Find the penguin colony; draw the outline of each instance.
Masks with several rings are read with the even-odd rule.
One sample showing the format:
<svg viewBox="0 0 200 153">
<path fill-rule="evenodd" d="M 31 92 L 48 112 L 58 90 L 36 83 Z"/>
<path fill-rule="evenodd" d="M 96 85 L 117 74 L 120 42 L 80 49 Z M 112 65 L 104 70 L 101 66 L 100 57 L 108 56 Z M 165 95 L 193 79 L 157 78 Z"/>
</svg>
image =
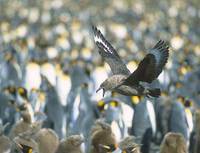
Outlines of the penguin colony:
<svg viewBox="0 0 200 153">
<path fill-rule="evenodd" d="M 106 5 L 98 5 L 105 11 L 101 13 L 97 10 L 95 15 L 91 15 L 86 8 L 90 7 L 83 4 L 75 6 L 74 2 L 68 2 L 72 5 L 65 4 L 64 0 L 46 1 L 41 0 L 40 7 L 36 7 L 36 2 L 21 1 L 13 0 L 13 2 L 0 1 L 1 12 L 0 17 L 0 147 L 0 153 L 200 153 L 200 111 L 199 107 L 200 91 L 199 85 L 200 81 L 199 57 L 198 30 L 192 31 L 195 20 L 199 18 L 193 4 L 176 6 L 185 2 L 185 0 L 181 2 L 171 4 L 161 1 L 157 7 L 162 7 L 163 15 L 161 12 L 153 16 L 149 12 L 145 13 L 150 3 L 132 2 L 126 6 L 122 3 L 117 3 L 113 1 L 97 3 L 106 3 Z M 103 14 L 113 20 L 108 21 L 105 17 L 103 22 L 96 22 Z M 180 13 L 183 6 L 189 12 L 186 16 Z M 83 11 L 77 16 L 73 14 L 80 6 Z M 189 26 L 186 22 L 186 19 L 191 21 Z M 92 6 L 89 12 L 93 10 Z"/>
<path fill-rule="evenodd" d="M 159 151 L 162 153 L 186 153 L 190 151 L 197 152 L 199 143 L 199 128 L 198 124 L 199 118 L 199 111 L 197 110 L 194 122 L 192 111 L 192 100 L 179 94 L 176 98 L 176 102 L 171 102 L 165 91 L 143 84 L 142 82 L 152 83 L 159 75 L 167 62 L 169 54 L 169 48 L 164 41 L 158 41 L 155 45 L 141 62 L 135 72 L 131 73 L 121 61 L 118 54 L 97 28 L 93 26 L 94 39 L 100 54 L 110 66 L 114 76 L 112 76 L 102 83 L 97 91 L 103 88 L 103 97 L 106 90 L 111 90 L 111 95 L 101 99 L 94 103 L 89 97 L 89 77 L 80 69 L 81 63 L 77 62 L 73 63 L 73 70 L 71 74 L 82 73 L 84 80 L 77 84 L 76 78 L 72 83 L 72 87 L 68 94 L 69 98 L 66 104 L 62 104 L 56 88 L 44 74 L 41 74 L 41 78 L 40 89 L 32 89 L 29 91 L 25 87 L 13 85 L 5 86 L 2 90 L 2 98 L 4 95 L 5 104 L 5 108 L 14 113 L 6 116 L 2 115 L 1 122 L 1 135 L 0 140 L 2 153 L 8 152 L 13 153 L 73 153 L 81 153 L 85 152 L 96 153 L 150 153 L 154 151 Z M 125 112 L 129 107 L 131 115 L 126 117 L 133 119 L 125 121 L 123 117 L 128 113 Z M 135 82 L 135 84 L 126 84 L 131 81 Z M 144 73 L 147 76 L 139 76 Z M 180 85 L 177 82 L 177 89 Z M 112 86 L 114 82 L 114 88 L 107 85 Z M 8 122 L 10 118 L 12 122 Z"/>
</svg>

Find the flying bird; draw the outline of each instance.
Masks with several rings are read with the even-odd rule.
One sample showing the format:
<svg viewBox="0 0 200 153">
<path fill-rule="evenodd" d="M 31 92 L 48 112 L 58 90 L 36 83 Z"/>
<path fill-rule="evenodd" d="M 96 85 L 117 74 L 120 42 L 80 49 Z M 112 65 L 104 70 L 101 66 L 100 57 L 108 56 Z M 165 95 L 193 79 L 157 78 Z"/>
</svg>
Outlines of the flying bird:
<svg viewBox="0 0 200 153">
<path fill-rule="evenodd" d="M 149 97 L 159 97 L 161 93 L 160 89 L 158 88 L 152 88 L 145 86 L 143 82 L 149 83 L 149 84 L 153 82 L 159 75 L 162 71 L 163 68 L 167 62 L 169 54 L 169 47 L 165 42 L 161 40 L 156 43 L 156 44 L 143 59 L 139 64 L 136 70 L 132 73 L 131 73 L 121 59 L 117 52 L 112 45 L 108 42 L 100 31 L 95 26 L 91 26 L 94 34 L 94 40 L 99 50 L 99 53 L 102 57 L 109 65 L 113 74 L 112 76 L 107 78 L 100 86 L 97 90 L 96 92 L 100 91 L 102 88 L 103 92 L 103 97 L 106 91 L 114 91 L 127 96 L 139 95 L 143 95 Z"/>
</svg>

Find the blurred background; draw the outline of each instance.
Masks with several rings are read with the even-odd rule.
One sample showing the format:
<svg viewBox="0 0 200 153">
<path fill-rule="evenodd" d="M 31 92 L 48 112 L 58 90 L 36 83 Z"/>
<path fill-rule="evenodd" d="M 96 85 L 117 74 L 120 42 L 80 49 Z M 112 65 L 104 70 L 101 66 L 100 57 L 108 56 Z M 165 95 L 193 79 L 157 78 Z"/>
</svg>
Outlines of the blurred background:
<svg viewBox="0 0 200 153">
<path fill-rule="evenodd" d="M 199 136 L 194 136 L 199 127 L 196 122 L 200 104 L 200 27 L 200 6 L 198 0 L 155 0 L 151 1 L 139 0 L 61 0 L 0 0 L 0 106 L 0 124 L 10 123 L 3 133 L 10 135 L 14 126 L 23 116 L 21 105 L 29 105 L 26 108 L 31 115 L 31 122 L 42 121 L 44 127 L 53 129 L 60 139 L 73 134 L 81 134 L 85 137 L 90 137 L 90 129 L 96 119 L 102 118 L 111 125 L 118 141 L 129 135 L 139 136 L 137 143 L 143 144 L 142 153 L 157 152 L 165 134 L 169 132 L 177 132 L 183 135 L 187 143 L 187 147 L 190 152 L 195 152 L 195 147 L 191 145 L 191 141 L 196 142 Z M 108 93 L 104 99 L 101 93 L 95 92 L 101 82 L 111 74 L 109 66 L 103 61 L 94 42 L 91 25 L 97 26 L 107 39 L 114 47 L 132 72 L 136 69 L 139 62 L 152 47 L 161 39 L 166 41 L 170 47 L 170 56 L 167 64 L 158 79 L 152 85 L 162 88 L 162 96 L 157 99 L 148 99 L 136 96 L 130 97 L 122 96 L 115 93 Z M 87 152 L 90 144 L 88 140 L 82 148 Z"/>
</svg>

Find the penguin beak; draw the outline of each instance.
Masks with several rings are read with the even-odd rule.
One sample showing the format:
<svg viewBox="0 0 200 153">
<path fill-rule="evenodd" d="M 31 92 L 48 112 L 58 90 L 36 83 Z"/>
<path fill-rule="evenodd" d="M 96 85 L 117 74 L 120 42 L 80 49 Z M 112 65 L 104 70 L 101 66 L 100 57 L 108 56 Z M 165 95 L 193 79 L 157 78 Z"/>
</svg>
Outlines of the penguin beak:
<svg viewBox="0 0 200 153">
<path fill-rule="evenodd" d="M 101 87 L 99 87 L 96 91 L 96 93 L 100 91 L 102 88 L 103 92 L 103 98 L 105 94 L 105 89 Z"/>
<path fill-rule="evenodd" d="M 110 149 L 110 147 L 106 145 L 99 144 L 99 146 L 106 149 Z"/>
</svg>

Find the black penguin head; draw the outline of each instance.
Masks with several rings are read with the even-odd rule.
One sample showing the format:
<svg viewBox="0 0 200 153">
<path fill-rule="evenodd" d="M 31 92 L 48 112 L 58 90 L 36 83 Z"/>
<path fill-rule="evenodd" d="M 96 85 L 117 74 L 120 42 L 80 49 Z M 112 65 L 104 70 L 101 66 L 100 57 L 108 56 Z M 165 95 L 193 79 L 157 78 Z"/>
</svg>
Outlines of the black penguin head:
<svg viewBox="0 0 200 153">
<path fill-rule="evenodd" d="M 184 106 L 187 108 L 188 108 L 192 107 L 193 103 L 192 100 L 191 100 L 187 98 L 186 99 L 184 102 Z"/>
<path fill-rule="evenodd" d="M 14 97 L 16 97 L 16 87 L 14 86 L 8 86 L 4 88 L 3 91 L 4 93 L 9 94 L 10 94 Z"/>
<path fill-rule="evenodd" d="M 22 152 L 25 153 L 32 153 L 33 151 L 31 147 L 30 146 L 22 145 L 23 149 L 22 147 Z"/>
<path fill-rule="evenodd" d="M 20 151 L 22 153 L 33 153 L 33 151 L 32 147 L 22 144 L 18 144 L 17 142 L 17 147 L 15 152 L 19 152 Z"/>
<path fill-rule="evenodd" d="M 18 93 L 23 99 L 28 100 L 28 95 L 27 90 L 23 87 L 18 87 L 17 90 Z"/>
<path fill-rule="evenodd" d="M 104 111 L 105 103 L 105 101 L 103 100 L 101 100 L 97 102 L 97 106 L 99 111 L 102 112 Z"/>
</svg>

